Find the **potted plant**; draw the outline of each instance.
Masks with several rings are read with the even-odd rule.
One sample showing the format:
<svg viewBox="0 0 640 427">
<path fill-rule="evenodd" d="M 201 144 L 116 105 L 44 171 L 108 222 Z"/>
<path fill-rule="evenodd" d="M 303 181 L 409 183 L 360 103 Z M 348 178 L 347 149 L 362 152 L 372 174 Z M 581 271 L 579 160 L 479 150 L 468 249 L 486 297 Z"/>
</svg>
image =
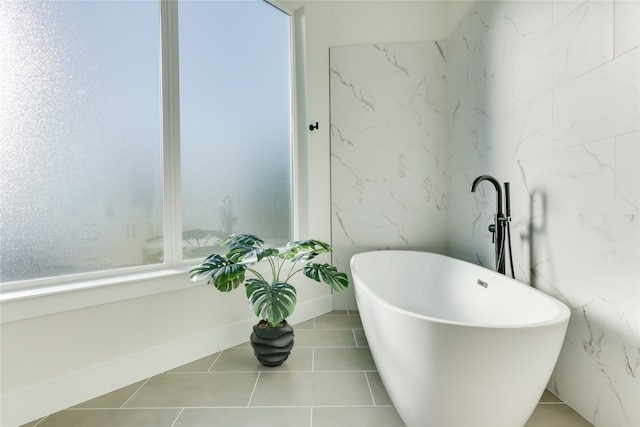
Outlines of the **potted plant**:
<svg viewBox="0 0 640 427">
<path fill-rule="evenodd" d="M 264 241 L 255 235 L 247 234 L 233 234 L 219 242 L 218 246 L 227 246 L 229 251 L 224 255 L 214 253 L 210 255 L 199 265 L 190 270 L 190 276 L 192 281 L 208 278 L 208 282 L 222 292 L 232 291 L 244 283 L 247 297 L 255 314 L 261 320 L 253 328 L 251 343 L 257 358 L 264 366 L 279 366 L 287 359 L 293 346 L 293 329 L 286 320 L 294 311 L 297 300 L 295 287 L 289 282 L 293 276 L 301 272 L 307 277 L 330 286 L 335 291 L 344 291 L 348 286 L 348 276 L 326 263 L 315 263 L 309 262 L 320 254 L 331 252 L 332 248 L 329 244 L 316 240 L 303 240 L 290 242 L 283 248 L 263 247 Z M 269 266 L 268 274 L 256 268 L 257 264 L 265 264 Z M 247 272 L 253 276 L 248 277 Z"/>
</svg>

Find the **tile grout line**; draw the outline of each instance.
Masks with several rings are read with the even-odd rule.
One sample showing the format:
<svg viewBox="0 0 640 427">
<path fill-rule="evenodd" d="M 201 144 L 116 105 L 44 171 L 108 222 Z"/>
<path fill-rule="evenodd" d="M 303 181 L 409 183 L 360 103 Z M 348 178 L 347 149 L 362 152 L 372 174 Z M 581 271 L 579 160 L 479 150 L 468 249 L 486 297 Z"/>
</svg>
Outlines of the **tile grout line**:
<svg viewBox="0 0 640 427">
<path fill-rule="evenodd" d="M 353 404 L 349 405 L 329 404 L 311 405 L 313 404 L 293 405 L 270 405 L 264 404 L 262 405 L 255 405 L 249 406 L 243 405 L 239 406 L 227 405 L 215 406 L 217 405 L 179 406 L 144 406 L 128 408 L 117 408 L 113 407 L 97 408 L 68 408 L 61 411 L 68 412 L 90 412 L 98 410 L 115 411 L 123 412 L 124 411 L 132 411 L 169 410 L 179 409 L 181 410 L 192 409 L 273 409 L 278 408 L 282 409 L 309 408 L 371 408 L 372 404 Z M 379 407 L 393 407 L 393 404 L 382 404 L 374 406 Z M 38 421 L 40 424 L 44 419 Z"/>
<path fill-rule="evenodd" d="M 369 369 L 350 369 L 344 370 L 340 369 L 318 370 L 303 369 L 289 370 L 248 370 L 226 371 L 200 372 L 196 371 L 192 372 L 168 373 L 166 375 L 173 375 L 177 376 L 182 375 L 205 375 L 246 374 L 267 373 L 275 375 L 279 374 L 298 373 L 308 373 L 312 372 L 321 373 L 344 373 L 367 372 L 377 372 L 377 369 L 373 368 Z M 312 365 L 312 369 L 316 369 Z M 93 408 L 85 408 L 89 410 Z"/>
<path fill-rule="evenodd" d="M 171 427 L 175 427 L 176 423 L 181 416 L 185 410 L 186 408 L 182 407 L 180 411 L 176 418 L 171 425 Z"/>
<path fill-rule="evenodd" d="M 144 386 L 145 385 L 150 381 L 151 377 L 150 377 L 146 379 L 143 384 L 140 385 L 131 395 L 119 408 L 119 409 L 123 409 L 125 406 Z"/>
<path fill-rule="evenodd" d="M 323 346 L 319 347 L 313 346 L 297 346 L 296 349 L 311 349 L 315 348 L 330 349 L 351 349 L 364 348 L 368 348 L 368 346 L 350 345 L 336 345 L 332 346 Z M 356 340 L 356 345 L 357 343 L 357 338 Z"/>
<path fill-rule="evenodd" d="M 312 351 L 311 352 L 311 372 L 315 372 L 315 359 L 316 347 L 315 345 L 311 347 Z M 316 322 L 317 316 L 313 318 L 313 329 L 311 330 L 316 330 Z"/>
<path fill-rule="evenodd" d="M 257 387 L 258 382 L 261 376 L 262 371 L 258 371 L 258 374 L 255 381 L 252 391 L 250 395 L 247 403 L 246 408 L 249 408 L 254 394 Z"/>
<path fill-rule="evenodd" d="M 364 372 L 363 372 L 365 376 L 369 390 L 371 398 L 372 398 L 373 405 L 374 407 L 377 406 L 376 403 L 375 397 L 374 397 L 372 389 L 369 378 L 366 371 Z"/>
<path fill-rule="evenodd" d="M 48 415 L 44 417 L 38 421 L 37 420 L 36 424 L 33 426 L 36 427 L 46 420 L 46 419 L 50 416 Z"/>
<path fill-rule="evenodd" d="M 221 357 L 222 353 L 227 349 L 220 351 L 213 362 L 211 364 L 207 371 L 208 372 L 212 372 L 213 367 L 220 357 Z"/>
</svg>

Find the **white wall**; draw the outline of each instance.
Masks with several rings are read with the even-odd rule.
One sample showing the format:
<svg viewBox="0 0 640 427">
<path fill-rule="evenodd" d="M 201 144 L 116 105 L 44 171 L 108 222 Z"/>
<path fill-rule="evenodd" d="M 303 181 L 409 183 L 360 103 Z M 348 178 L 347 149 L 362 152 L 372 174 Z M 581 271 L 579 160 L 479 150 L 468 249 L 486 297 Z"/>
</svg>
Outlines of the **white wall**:
<svg viewBox="0 0 640 427">
<path fill-rule="evenodd" d="M 485 183 L 475 195 L 468 192 L 474 177 L 485 173 L 512 184 L 512 235 L 516 276 L 565 302 L 573 310 L 568 333 L 549 388 L 597 426 L 639 426 L 640 420 L 639 227 L 640 112 L 639 51 L 640 1 L 547 2 L 478 2 L 447 41 L 449 116 L 449 252 L 454 256 L 490 266 L 493 261 L 491 238 L 486 229 L 495 208 L 495 191 Z"/>
</svg>

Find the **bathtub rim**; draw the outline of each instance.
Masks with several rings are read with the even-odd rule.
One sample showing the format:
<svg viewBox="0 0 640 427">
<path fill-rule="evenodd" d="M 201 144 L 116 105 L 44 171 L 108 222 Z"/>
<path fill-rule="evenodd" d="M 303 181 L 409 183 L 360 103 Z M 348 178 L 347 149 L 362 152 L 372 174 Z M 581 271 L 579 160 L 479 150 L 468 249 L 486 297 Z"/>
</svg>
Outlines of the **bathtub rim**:
<svg viewBox="0 0 640 427">
<path fill-rule="evenodd" d="M 428 251 L 397 249 L 383 249 L 381 250 L 371 250 L 359 252 L 352 256 L 350 262 L 350 269 L 354 285 L 354 292 L 358 301 L 358 291 L 361 290 L 369 294 L 379 303 L 388 308 L 414 318 L 442 324 L 474 328 L 499 329 L 512 329 L 535 328 L 558 325 L 563 323 L 567 324 L 570 318 L 571 312 L 567 305 L 556 298 L 529 285 L 485 267 L 471 262 L 450 256 Z M 526 323 L 506 324 L 484 323 L 471 323 L 452 320 L 420 314 L 402 308 L 389 302 L 380 296 L 369 287 L 364 284 L 365 282 L 357 272 L 355 265 L 357 256 L 374 253 L 416 253 L 425 254 L 442 258 L 446 258 L 484 270 L 486 273 L 498 276 L 502 279 L 507 279 L 512 282 L 514 286 L 521 286 L 539 295 L 553 303 L 558 309 L 558 313 L 554 316 L 548 319 L 542 321 Z"/>
</svg>

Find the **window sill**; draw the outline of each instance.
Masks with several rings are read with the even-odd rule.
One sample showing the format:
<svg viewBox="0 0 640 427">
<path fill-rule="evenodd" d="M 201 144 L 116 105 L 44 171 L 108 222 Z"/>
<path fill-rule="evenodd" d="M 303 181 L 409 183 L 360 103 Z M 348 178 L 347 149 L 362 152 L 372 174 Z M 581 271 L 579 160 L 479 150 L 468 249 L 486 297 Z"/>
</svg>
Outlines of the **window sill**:
<svg viewBox="0 0 640 427">
<path fill-rule="evenodd" d="M 199 285 L 189 281 L 187 269 L 174 268 L 128 275 L 31 288 L 4 291 L 0 293 L 0 323 L 7 323 L 47 315 L 120 301 L 190 288 Z"/>
</svg>

